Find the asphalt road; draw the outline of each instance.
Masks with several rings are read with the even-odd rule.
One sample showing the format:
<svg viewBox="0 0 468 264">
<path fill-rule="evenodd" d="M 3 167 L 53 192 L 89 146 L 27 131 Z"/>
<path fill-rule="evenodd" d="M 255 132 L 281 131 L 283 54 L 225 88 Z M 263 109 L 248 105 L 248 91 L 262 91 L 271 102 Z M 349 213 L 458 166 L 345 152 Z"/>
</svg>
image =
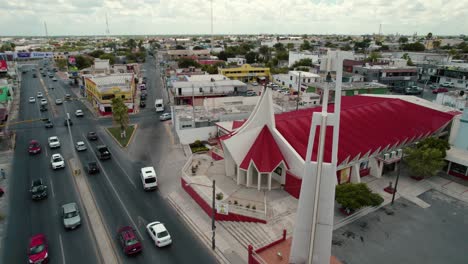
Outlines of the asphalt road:
<svg viewBox="0 0 468 264">
<path fill-rule="evenodd" d="M 28 97 L 35 96 L 38 91 L 45 92 L 39 78 L 32 78 L 31 71 L 23 75 L 21 93 L 19 120 L 27 120 L 50 116 L 55 121 L 56 125 L 53 129 L 46 129 L 41 121 L 17 125 L 16 150 L 14 156 L 10 187 L 10 203 L 7 228 L 1 263 L 28 263 L 27 257 L 28 241 L 31 236 L 38 233 L 42 233 L 46 235 L 49 242 L 49 254 L 51 263 L 99 263 L 95 245 L 86 218 L 82 218 L 82 226 L 72 231 L 66 231 L 61 221 L 60 206 L 65 203 L 72 202 L 80 203 L 69 168 L 53 171 L 50 166 L 50 157 L 52 153 L 61 153 L 66 160 L 71 157 L 72 150 L 69 144 L 64 144 L 67 139 L 67 132 L 63 124 L 64 112 L 59 105 L 54 112 L 50 99 L 62 96 L 61 90 L 50 91 L 49 103 L 49 111 L 43 113 L 39 112 L 39 100 L 35 103 L 28 103 Z M 49 197 L 41 201 L 32 201 L 29 192 L 31 181 L 41 176 L 48 186 Z M 27 153 L 28 142 L 33 139 L 38 140 L 42 146 L 42 153 L 32 156 Z M 58 136 L 63 146 L 53 151 L 47 147 L 47 138 L 54 135 Z M 47 83 L 53 83 L 48 77 L 43 79 Z"/>
</svg>

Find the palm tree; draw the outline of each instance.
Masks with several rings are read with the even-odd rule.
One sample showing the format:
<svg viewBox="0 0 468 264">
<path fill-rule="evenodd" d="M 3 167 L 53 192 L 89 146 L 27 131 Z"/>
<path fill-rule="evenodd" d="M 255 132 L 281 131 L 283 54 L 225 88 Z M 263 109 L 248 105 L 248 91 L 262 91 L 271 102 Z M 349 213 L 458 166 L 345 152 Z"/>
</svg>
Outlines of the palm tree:
<svg viewBox="0 0 468 264">
<path fill-rule="evenodd" d="M 119 97 L 116 97 L 112 99 L 111 108 L 112 106 L 112 114 L 114 122 L 118 124 L 119 125 L 121 129 L 121 133 L 122 137 L 126 138 L 126 130 L 128 126 L 129 123 L 128 110 L 127 106 L 124 104 L 123 99 Z"/>
</svg>

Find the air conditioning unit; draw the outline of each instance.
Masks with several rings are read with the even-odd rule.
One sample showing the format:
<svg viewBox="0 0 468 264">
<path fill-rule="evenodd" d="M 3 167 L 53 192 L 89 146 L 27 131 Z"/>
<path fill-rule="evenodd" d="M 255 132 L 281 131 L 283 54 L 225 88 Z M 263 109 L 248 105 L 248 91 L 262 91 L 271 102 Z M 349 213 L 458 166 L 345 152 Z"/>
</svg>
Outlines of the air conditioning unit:
<svg viewBox="0 0 468 264">
<path fill-rule="evenodd" d="M 391 157 L 392 159 L 397 157 L 396 154 L 397 156 L 397 152 L 395 151 L 391 151 Z"/>
<path fill-rule="evenodd" d="M 390 153 L 385 153 L 384 156 L 383 160 L 384 158 L 384 162 L 385 161 L 390 159 Z"/>
<path fill-rule="evenodd" d="M 397 157 L 401 158 L 403 153 L 403 150 L 401 149 L 397 149 Z"/>
</svg>

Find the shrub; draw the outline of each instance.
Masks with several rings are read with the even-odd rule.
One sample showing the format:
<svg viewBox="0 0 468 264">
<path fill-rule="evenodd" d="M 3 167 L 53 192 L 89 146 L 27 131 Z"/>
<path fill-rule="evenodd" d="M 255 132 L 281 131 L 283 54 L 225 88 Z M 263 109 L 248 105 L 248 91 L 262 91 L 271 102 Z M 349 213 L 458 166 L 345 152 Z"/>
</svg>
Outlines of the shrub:
<svg viewBox="0 0 468 264">
<path fill-rule="evenodd" d="M 374 193 L 370 190 L 366 184 L 362 183 L 355 184 L 353 183 L 347 183 L 345 184 L 337 185 L 336 190 L 335 199 L 344 209 L 348 209 L 352 211 L 359 209 L 366 206 L 377 206 L 381 204 L 384 200 L 379 194 Z"/>
<path fill-rule="evenodd" d="M 220 192 L 216 194 L 216 200 L 222 200 L 224 196 L 222 192 Z"/>
<path fill-rule="evenodd" d="M 249 209 L 250 208 L 250 204 L 246 205 L 246 208 Z"/>
<path fill-rule="evenodd" d="M 256 206 L 254 204 L 252 207 L 253 210 L 256 210 Z"/>
</svg>

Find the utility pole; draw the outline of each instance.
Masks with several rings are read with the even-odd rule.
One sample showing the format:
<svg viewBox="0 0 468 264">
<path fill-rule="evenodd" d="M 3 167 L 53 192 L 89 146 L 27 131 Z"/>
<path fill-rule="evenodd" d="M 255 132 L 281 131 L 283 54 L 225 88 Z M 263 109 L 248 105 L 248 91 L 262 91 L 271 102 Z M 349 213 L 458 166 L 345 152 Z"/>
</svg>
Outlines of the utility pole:
<svg viewBox="0 0 468 264">
<path fill-rule="evenodd" d="M 215 181 L 213 178 L 212 185 L 212 249 L 215 250 L 215 228 L 216 230 L 215 221 L 216 212 L 215 201 L 216 196 L 215 193 Z"/>
<path fill-rule="evenodd" d="M 46 39 L 48 39 L 48 31 L 46 22 L 44 20 L 44 24 L 45 32 Z"/>
<path fill-rule="evenodd" d="M 195 128 L 195 104 L 194 106 L 195 102 L 194 90 L 194 86 L 192 83 L 192 114 L 193 124 L 193 128 Z"/>
<path fill-rule="evenodd" d="M 213 35 L 213 0 L 210 1 L 211 15 L 211 54 L 213 51 L 214 38 Z"/>
</svg>

